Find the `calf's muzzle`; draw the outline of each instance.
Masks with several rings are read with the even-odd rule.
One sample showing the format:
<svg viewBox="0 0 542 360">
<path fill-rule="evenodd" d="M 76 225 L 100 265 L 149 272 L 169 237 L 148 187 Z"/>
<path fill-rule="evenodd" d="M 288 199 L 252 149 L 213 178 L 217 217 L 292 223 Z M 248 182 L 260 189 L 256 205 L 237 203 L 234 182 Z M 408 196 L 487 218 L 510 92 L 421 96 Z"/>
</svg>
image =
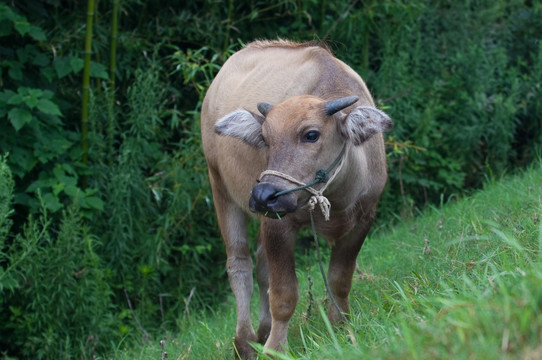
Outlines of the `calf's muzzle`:
<svg viewBox="0 0 542 360">
<path fill-rule="evenodd" d="M 261 213 L 269 217 L 280 217 L 297 210 L 297 205 L 296 196 L 291 193 L 279 196 L 275 195 L 283 190 L 272 184 L 268 183 L 259 183 L 253 188 L 249 202 L 250 211 Z"/>
</svg>

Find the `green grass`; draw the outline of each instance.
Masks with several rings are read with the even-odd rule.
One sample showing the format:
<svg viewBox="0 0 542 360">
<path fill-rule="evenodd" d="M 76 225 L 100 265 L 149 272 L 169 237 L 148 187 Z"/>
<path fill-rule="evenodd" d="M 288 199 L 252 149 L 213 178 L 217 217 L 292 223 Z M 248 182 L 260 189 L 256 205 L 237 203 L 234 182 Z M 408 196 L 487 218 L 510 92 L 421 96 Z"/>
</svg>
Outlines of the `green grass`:
<svg viewBox="0 0 542 360">
<path fill-rule="evenodd" d="M 366 242 L 358 259 L 359 268 L 355 276 L 351 296 L 351 324 L 333 330 L 321 310 L 326 299 L 314 252 L 300 258 L 297 266 L 300 283 L 300 300 L 290 326 L 289 339 L 289 354 L 278 356 L 284 359 L 386 359 L 471 358 L 480 359 L 511 358 L 534 359 L 542 357 L 542 169 L 539 162 L 523 174 L 488 184 L 484 190 L 439 209 L 429 209 L 417 219 L 407 221 L 388 231 L 376 231 Z M 232 341 L 235 327 L 234 302 L 232 297 L 220 308 L 201 314 L 191 314 L 181 321 L 184 331 L 180 334 L 164 336 L 168 359 L 233 359 Z M 157 340 L 143 345 L 120 345 L 118 353 L 111 356 L 117 359 L 160 359 L 162 349 Z M 253 297 L 254 319 L 257 319 L 257 296 Z"/>
</svg>

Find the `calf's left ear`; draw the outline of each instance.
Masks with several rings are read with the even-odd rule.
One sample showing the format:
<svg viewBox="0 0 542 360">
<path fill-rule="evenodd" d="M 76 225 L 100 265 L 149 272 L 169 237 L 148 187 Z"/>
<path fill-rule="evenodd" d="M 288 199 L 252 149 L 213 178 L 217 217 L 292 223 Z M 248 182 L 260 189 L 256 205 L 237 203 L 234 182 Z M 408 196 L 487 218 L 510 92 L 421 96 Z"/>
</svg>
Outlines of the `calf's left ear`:
<svg viewBox="0 0 542 360">
<path fill-rule="evenodd" d="M 231 136 L 235 137 L 244 141 L 252 146 L 259 148 L 266 146 L 262 135 L 262 125 L 264 118 L 245 110 L 240 109 L 228 114 L 217 121 L 214 127 L 216 133 L 220 135 Z"/>
<path fill-rule="evenodd" d="M 387 131 L 393 127 L 393 123 L 390 117 L 384 112 L 374 107 L 368 106 L 359 106 L 354 109 L 343 119 L 340 127 L 342 135 L 347 139 L 351 140 L 355 145 L 359 145 L 366 141 L 371 137 L 377 133 Z"/>
</svg>

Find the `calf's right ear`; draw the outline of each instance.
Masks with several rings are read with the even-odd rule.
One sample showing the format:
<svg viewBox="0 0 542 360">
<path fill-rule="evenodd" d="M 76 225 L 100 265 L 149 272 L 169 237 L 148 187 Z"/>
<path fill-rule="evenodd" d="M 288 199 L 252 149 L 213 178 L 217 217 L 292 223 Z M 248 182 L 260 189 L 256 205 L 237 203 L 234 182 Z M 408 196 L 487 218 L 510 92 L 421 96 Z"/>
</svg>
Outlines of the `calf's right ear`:
<svg viewBox="0 0 542 360">
<path fill-rule="evenodd" d="M 240 139 L 257 148 L 261 148 L 265 146 L 262 134 L 262 125 L 264 118 L 248 111 L 240 109 L 228 114 L 217 121 L 214 126 L 215 132 L 220 135 L 231 136 Z"/>
</svg>

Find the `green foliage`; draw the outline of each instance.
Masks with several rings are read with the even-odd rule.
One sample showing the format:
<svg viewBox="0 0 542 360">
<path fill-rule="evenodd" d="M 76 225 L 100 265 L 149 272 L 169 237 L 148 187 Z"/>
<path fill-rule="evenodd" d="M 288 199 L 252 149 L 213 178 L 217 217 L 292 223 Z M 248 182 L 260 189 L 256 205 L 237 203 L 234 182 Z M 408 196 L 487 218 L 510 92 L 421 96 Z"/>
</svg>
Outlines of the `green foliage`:
<svg viewBox="0 0 542 360">
<path fill-rule="evenodd" d="M 4 157 L 0 157 L 0 249 L 4 248 L 4 243 L 9 233 L 12 223 L 10 216 L 13 212 L 11 208 L 13 197 L 13 193 L 14 183 L 10 169 L 6 163 L 6 159 Z"/>
<path fill-rule="evenodd" d="M 94 236 L 88 234 L 77 209 L 70 209 L 64 214 L 57 234 L 53 230 L 44 206 L 43 213 L 37 218 L 30 218 L 22 234 L 16 238 L 9 250 L 12 266 L 16 266 L 18 285 L 5 299 L 10 304 L 9 309 L 3 312 L 4 323 L 8 325 L 2 330 L 12 332 L 12 342 L 3 344 L 3 348 L 18 349 L 23 355 L 38 358 L 69 358 L 73 352 L 80 352 L 90 357 L 104 345 L 104 341 L 110 334 L 104 333 L 104 329 L 111 331 L 113 322 L 109 309 L 111 292 L 108 285 L 106 272 L 95 252 L 99 244 Z M 8 338 L 7 333 L 3 333 L 3 339 Z"/>
<path fill-rule="evenodd" d="M 416 152 L 409 148 L 390 154 L 390 187 L 382 204 L 385 209 L 403 197 L 403 214 L 424 204 L 438 202 L 443 195 L 445 199 L 466 189 L 479 187 L 487 177 L 501 172 L 524 161 L 527 152 L 531 154 L 540 134 L 540 121 L 530 122 L 533 132 L 518 138 L 523 131 L 520 121 L 529 98 L 538 91 L 539 81 L 525 80 L 536 77 L 536 69 L 522 67 L 516 43 L 524 40 L 516 29 L 518 16 L 542 19 L 542 10 L 539 5 L 526 6 L 518 0 L 505 6 L 502 2 L 484 1 L 474 4 L 460 1 L 436 6 L 425 1 L 407 5 L 401 3 L 371 2 L 368 6 L 371 10 L 370 23 L 390 24 L 373 32 L 368 48 L 371 58 L 368 69 L 360 68 L 381 105 L 385 107 L 396 121 L 392 135 L 395 142 L 414 144 L 417 148 Z M 536 60 L 537 49 L 523 59 Z M 531 24 L 538 29 L 531 32 L 542 34 L 540 25 Z M 347 20 L 339 26 L 347 26 Z"/>
<path fill-rule="evenodd" d="M 306 0 L 258 1 L 204 1 L 181 4 L 169 0 L 97 2 L 94 9 L 90 70 L 89 153 L 85 164 L 81 141 L 81 93 L 87 2 L 65 0 L 0 3 L 0 205 L 0 343 L 7 356 L 27 357 L 31 353 L 43 358 L 108 356 L 111 343 L 120 343 L 122 337 L 154 341 L 158 331 L 177 332 L 191 322 L 190 312 L 215 307 L 227 292 L 224 251 L 217 228 L 199 134 L 199 112 L 206 89 L 228 56 L 253 39 L 282 37 L 302 41 L 322 39 L 366 80 L 378 105 L 392 115 L 396 128 L 387 135 L 390 182 L 380 207 L 379 224 L 389 224 L 431 204 L 442 203 L 474 188 L 510 169 L 525 166 L 542 151 L 542 45 L 542 5 L 528 1 L 322 1 Z M 378 283 L 389 297 L 363 312 L 385 314 L 403 305 L 401 292 L 413 297 L 409 289 L 426 276 L 418 270 L 419 277 L 401 273 L 385 275 L 398 281 Z M 229 337 L 215 342 L 216 333 L 231 334 L 222 327 L 190 342 L 215 345 L 229 354 Z M 397 262 L 396 249 L 368 251 L 374 259 L 389 255 L 388 264 Z M 324 330 L 304 338 L 309 343 L 330 335 Z M 376 326 L 372 346 L 376 347 L 384 334 Z M 504 261 L 495 268 L 509 266 Z M 404 323 L 394 323 L 400 331 Z"/>
<path fill-rule="evenodd" d="M 105 247 L 102 256 L 111 272 L 119 301 L 124 302 L 126 290 L 137 309 L 137 317 L 145 327 L 155 327 L 157 319 L 173 323 L 185 310 L 178 299 L 188 296 L 191 289 L 195 289 L 195 298 L 202 303 L 212 302 L 213 297 L 224 292 L 225 287 L 215 285 L 224 274 L 224 268 L 208 267 L 209 263 L 224 262 L 224 253 L 216 229 L 213 209 L 209 204 L 210 193 L 196 120 L 187 115 L 169 111 L 164 108 L 164 89 L 156 63 L 151 61 L 146 71 L 138 71 L 127 98 L 127 113 L 123 115 L 114 112 L 100 116 L 100 112 L 92 110 L 91 131 L 96 137 L 91 140 L 90 158 L 98 161 L 92 165 L 91 173 L 96 174 L 90 181 L 107 200 L 104 207 L 103 217 L 94 224 L 102 230 Z M 92 107 L 105 108 L 108 97 L 106 91 L 104 97 L 95 99 Z M 183 133 L 179 134 L 179 116 L 182 120 Z M 110 134 L 100 133 L 100 129 L 108 129 L 114 132 Z"/>
<path fill-rule="evenodd" d="M 7 253 L 3 251 L 7 247 L 8 238 L 12 224 L 11 216 L 13 213 L 12 204 L 14 183 L 11 171 L 7 165 L 5 157 L 0 157 L 0 302 L 3 302 L 3 293 L 4 289 L 11 290 L 17 285 L 17 281 L 10 272 L 9 267 L 5 270 L 4 265 L 9 261 Z"/>
<path fill-rule="evenodd" d="M 309 265 L 299 273 L 300 299 L 289 327 L 289 351 L 276 357 L 280 359 L 374 359 L 477 358 L 537 358 L 540 353 L 540 332 L 542 328 L 540 309 L 542 294 L 539 283 L 542 279 L 542 224 L 540 220 L 542 200 L 538 195 L 542 190 L 542 165 L 539 161 L 521 175 L 492 182 L 482 191 L 441 208 L 428 209 L 419 217 L 368 239 L 359 259 L 350 297 L 351 307 L 350 323 L 337 328 L 331 327 L 321 306 L 329 304 L 319 272 L 314 249 L 302 261 Z M 235 328 L 235 307 L 225 303 L 212 312 L 194 315 L 180 334 L 164 335 L 168 357 L 190 359 L 220 358 L 233 359 L 233 332 Z M 158 358 L 162 350 L 156 340 L 153 344 L 135 347 L 124 343 L 117 359 Z M 257 301 L 253 301 L 252 316 L 257 319 L 259 308 Z"/>
<path fill-rule="evenodd" d="M 93 189 L 83 190 L 77 184 L 82 169 L 79 163 L 78 137 L 74 129 L 66 125 L 63 119 L 65 111 L 69 111 L 70 107 L 56 96 L 57 88 L 56 82 L 69 75 L 77 74 L 82 69 L 82 60 L 71 55 L 54 57 L 46 48 L 47 35 L 41 27 L 30 24 L 26 17 L 19 14 L 12 8 L 4 4 L 0 4 L 0 18 L 2 22 L 0 37 L 6 41 L 1 48 L 2 53 L 6 55 L 0 63 L 0 120 L 5 121 L 0 136 L 0 150 L 5 153 L 9 153 L 8 162 L 13 173 L 18 179 L 15 190 L 15 203 L 23 206 L 32 212 L 38 211 L 40 205 L 35 195 L 37 189 L 41 190 L 43 203 L 50 211 L 57 212 L 70 202 L 77 200 L 81 209 L 100 210 L 104 207 Z"/>
<path fill-rule="evenodd" d="M 3 350 L 34 358 L 70 358 L 74 352 L 90 357 L 102 351 L 107 338 L 114 339 L 110 332 L 114 327 L 110 306 L 111 292 L 106 270 L 95 250 L 101 246 L 96 237 L 88 233 L 79 210 L 73 206 L 64 212 L 57 231 L 48 213 L 46 205 L 42 202 L 41 215 L 29 218 L 22 232 L 13 239 L 8 238 L 9 220 L 13 182 L 6 160 L 0 162 L 0 192 L 4 196 L 0 210 L 0 298 L 1 314 L 0 343 Z"/>
</svg>

